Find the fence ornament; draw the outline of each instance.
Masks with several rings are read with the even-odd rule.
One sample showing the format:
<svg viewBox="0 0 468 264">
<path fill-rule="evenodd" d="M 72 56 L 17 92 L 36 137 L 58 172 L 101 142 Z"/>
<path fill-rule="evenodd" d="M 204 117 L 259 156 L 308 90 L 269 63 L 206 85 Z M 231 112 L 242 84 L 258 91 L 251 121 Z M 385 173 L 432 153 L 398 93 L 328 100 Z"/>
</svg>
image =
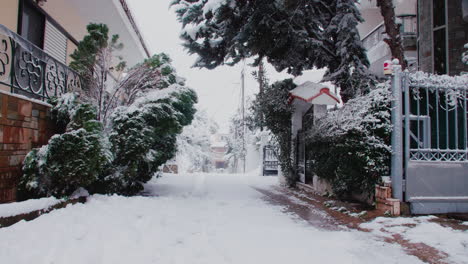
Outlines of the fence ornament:
<svg viewBox="0 0 468 264">
<path fill-rule="evenodd" d="M 71 69 L 46 53 L 19 35 L 11 31 L 3 25 L 0 24 L 0 83 L 10 87 L 12 93 L 17 93 L 31 97 L 35 99 L 46 100 L 51 97 L 59 96 L 69 91 L 77 91 L 81 90 L 81 79 L 79 75 Z"/>
</svg>

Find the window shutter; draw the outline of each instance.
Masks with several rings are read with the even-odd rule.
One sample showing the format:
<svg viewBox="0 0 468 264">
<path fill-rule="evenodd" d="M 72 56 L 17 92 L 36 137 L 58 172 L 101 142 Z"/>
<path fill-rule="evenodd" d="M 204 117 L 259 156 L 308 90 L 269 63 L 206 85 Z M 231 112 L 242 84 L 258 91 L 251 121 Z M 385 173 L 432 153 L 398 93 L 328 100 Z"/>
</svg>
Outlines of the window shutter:
<svg viewBox="0 0 468 264">
<path fill-rule="evenodd" d="M 66 65 L 67 49 L 67 37 L 58 29 L 54 25 L 48 21 L 46 21 L 45 33 L 44 44 L 44 51 L 57 60 L 62 63 Z"/>
</svg>

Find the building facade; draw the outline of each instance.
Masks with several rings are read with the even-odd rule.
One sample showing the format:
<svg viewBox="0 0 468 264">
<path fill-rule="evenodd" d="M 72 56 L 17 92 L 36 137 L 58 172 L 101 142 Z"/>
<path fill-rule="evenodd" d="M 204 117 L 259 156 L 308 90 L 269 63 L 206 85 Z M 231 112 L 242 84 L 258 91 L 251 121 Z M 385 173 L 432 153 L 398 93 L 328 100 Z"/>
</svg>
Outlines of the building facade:
<svg viewBox="0 0 468 264">
<path fill-rule="evenodd" d="M 391 59 L 391 52 L 388 46 L 384 41 L 386 37 L 384 24 L 380 9 L 376 5 L 376 0 L 368 0 L 366 1 L 361 1 L 359 6 L 364 22 L 358 25 L 358 29 L 365 48 L 366 48 L 368 57 L 370 64 L 370 71 L 378 76 L 383 77 L 383 62 Z M 401 25 L 400 30 L 402 34 L 402 38 L 405 55 L 410 69 L 417 70 L 418 65 L 417 42 L 417 0 L 407 0 L 403 1 L 395 1 L 395 13 L 397 20 Z"/>
<path fill-rule="evenodd" d="M 461 59 L 465 44 L 468 43 L 468 0 L 418 0 L 419 41 L 418 42 L 419 51 L 418 53 L 420 70 L 439 74 L 457 75 L 463 72 L 468 72 L 468 66 L 463 64 Z"/>
<path fill-rule="evenodd" d="M 462 63 L 461 58 L 464 48 L 464 44 L 468 43 L 468 0 L 408 0 L 404 1 L 394 0 L 397 22 L 401 24 L 402 39 L 406 57 L 411 71 L 418 70 L 438 74 L 457 75 L 468 71 L 467 66 Z M 368 57 L 371 64 L 370 69 L 376 75 L 383 76 L 383 62 L 391 58 L 390 50 L 383 40 L 386 36 L 383 18 L 380 14 L 380 10 L 376 5 L 374 0 L 369 1 L 361 1 L 360 9 L 365 22 L 361 23 L 358 27 L 364 46 L 367 50 Z"/>
<path fill-rule="evenodd" d="M 25 156 L 31 149 L 45 144 L 55 131 L 49 119 L 50 104 L 45 103 L 47 98 L 81 88 L 80 76 L 68 67 L 71 61 L 70 56 L 77 47 L 78 43 L 87 33 L 86 26 L 90 23 L 103 23 L 108 26 L 111 34 L 118 34 L 120 42 L 124 43 L 124 48 L 115 55 L 122 57 L 129 67 L 142 61 L 150 55 L 145 43 L 125 0 L 48 0 L 2 0 L 0 7 L 0 203 L 16 201 L 16 186 L 21 173 L 21 165 Z M 111 77 L 115 74 L 110 72 Z"/>
</svg>

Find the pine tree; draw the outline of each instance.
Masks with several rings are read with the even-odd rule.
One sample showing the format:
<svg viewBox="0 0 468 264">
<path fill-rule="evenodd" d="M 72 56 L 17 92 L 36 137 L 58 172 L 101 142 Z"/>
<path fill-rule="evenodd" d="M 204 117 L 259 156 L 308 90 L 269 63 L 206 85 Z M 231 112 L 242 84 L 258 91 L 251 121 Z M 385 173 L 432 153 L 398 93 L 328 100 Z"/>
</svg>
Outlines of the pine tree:
<svg viewBox="0 0 468 264">
<path fill-rule="evenodd" d="M 265 93 L 261 96 L 257 96 L 252 108 L 254 115 L 258 117 L 263 115 L 264 119 L 257 123 L 257 127 L 264 126 L 270 130 L 279 146 L 279 153 L 278 157 L 281 167 L 282 172 L 290 186 L 295 184 L 297 175 L 293 171 L 293 165 L 291 157 L 292 148 L 291 141 L 291 120 L 293 108 L 288 102 L 289 96 L 289 92 L 296 87 L 291 78 L 275 83 L 269 86 L 266 86 Z"/>
<path fill-rule="evenodd" d="M 357 27 L 358 23 L 364 22 L 356 6 L 355 0 L 335 0 L 334 15 L 325 30 L 325 34 L 332 43 L 336 59 L 332 60 L 328 63 L 328 69 L 324 78 L 325 81 L 332 81 L 341 88 L 341 95 L 344 102 L 368 90 L 369 83 L 372 79 L 368 71 L 369 64 L 366 53 L 361 41 Z"/>
<path fill-rule="evenodd" d="M 123 48 L 123 44 L 119 42 L 119 35 L 112 35 L 109 39 L 109 28 L 104 24 L 98 24 L 90 23 L 87 27 L 88 34 L 79 43 L 76 50 L 70 55 L 73 60 L 70 64 L 70 67 L 79 73 L 83 82 L 83 91 L 74 91 L 81 92 L 81 96 L 86 97 L 86 101 L 92 102 L 97 107 L 97 120 L 102 120 L 105 122 L 107 110 L 113 103 L 108 100 L 115 95 L 110 94 L 106 86 L 108 76 L 111 71 L 121 72 L 127 64 L 119 57 L 114 57 L 114 52 Z M 115 64 L 114 61 L 117 58 L 119 62 Z"/>
<path fill-rule="evenodd" d="M 233 65 L 246 58 L 255 58 L 254 66 L 258 66 L 264 57 L 278 71 L 286 70 L 293 75 L 299 75 L 304 71 L 315 67 L 320 68 L 329 67 L 328 78 L 339 85 L 345 85 L 342 90 L 348 90 L 352 79 L 353 71 L 358 78 L 365 77 L 364 69 L 369 65 L 356 28 L 358 22 L 363 20 L 355 6 L 356 0 L 249 0 L 241 1 L 229 0 L 225 1 L 205 0 L 174 0 L 172 4 L 183 27 L 181 36 L 189 53 L 198 55 L 198 59 L 194 66 L 211 69 L 224 64 Z M 351 96 L 355 93 L 350 91 Z"/>
</svg>

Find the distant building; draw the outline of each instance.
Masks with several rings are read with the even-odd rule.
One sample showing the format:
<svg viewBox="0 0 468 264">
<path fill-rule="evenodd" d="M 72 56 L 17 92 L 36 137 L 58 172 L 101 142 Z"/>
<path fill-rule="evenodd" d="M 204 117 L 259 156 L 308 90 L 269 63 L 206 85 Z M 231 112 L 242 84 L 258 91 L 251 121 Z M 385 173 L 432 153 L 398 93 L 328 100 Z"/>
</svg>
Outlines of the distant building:
<svg viewBox="0 0 468 264">
<path fill-rule="evenodd" d="M 211 156 L 213 167 L 216 169 L 225 169 L 228 167 L 228 163 L 225 157 L 227 153 L 228 149 L 227 142 L 227 135 L 225 134 L 216 134 L 212 136 L 211 141 Z"/>
<path fill-rule="evenodd" d="M 2 114 L 0 120 L 0 182 L 0 203 L 16 201 L 16 187 L 25 155 L 33 148 L 43 146 L 54 133 L 55 129 L 49 118 L 50 105 L 42 101 L 69 91 L 75 91 L 81 88 L 81 80 L 79 75 L 68 67 L 72 60 L 70 56 L 76 49 L 79 41 L 87 34 L 86 26 L 90 23 L 103 23 L 108 26 L 111 34 L 118 34 L 120 42 L 124 44 L 124 48 L 114 54 L 122 57 L 130 67 L 149 57 L 149 52 L 125 0 L 2 0 L 0 6 L 0 106 Z M 108 74 L 107 83 L 112 84 L 119 73 L 112 71 Z"/>
</svg>

